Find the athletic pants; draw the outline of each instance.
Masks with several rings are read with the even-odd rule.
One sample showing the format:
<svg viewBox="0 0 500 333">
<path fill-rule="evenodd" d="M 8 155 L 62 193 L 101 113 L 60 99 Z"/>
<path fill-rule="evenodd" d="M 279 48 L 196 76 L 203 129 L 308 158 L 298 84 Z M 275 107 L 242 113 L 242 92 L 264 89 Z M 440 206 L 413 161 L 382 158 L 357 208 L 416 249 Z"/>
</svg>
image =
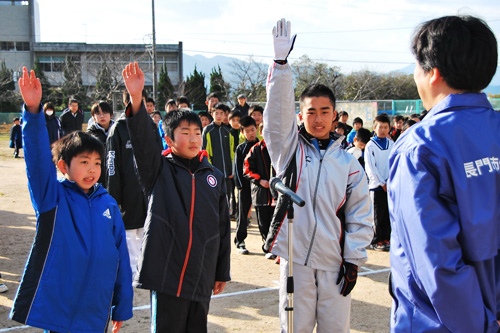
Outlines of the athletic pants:
<svg viewBox="0 0 500 333">
<path fill-rule="evenodd" d="M 255 206 L 256 213 L 258 222 L 259 230 L 263 240 L 264 243 L 267 238 L 267 237 L 269 230 L 274 211 L 274 206 L 271 206 L 267 205 L 265 206 Z"/>
<path fill-rule="evenodd" d="M 142 242 L 143 238 L 144 230 L 143 228 L 134 229 L 126 230 L 126 241 L 130 259 L 130 263 L 132 271 L 132 278 L 134 278 L 137 271 L 138 259 L 141 253 Z"/>
<path fill-rule="evenodd" d="M 247 236 L 248 218 L 248 213 L 250 209 L 252 203 L 251 196 L 251 188 L 242 187 L 244 188 L 238 190 L 238 215 L 236 232 L 234 242 L 237 246 L 245 240 Z"/>
<path fill-rule="evenodd" d="M 389 213 L 387 192 L 383 190 L 376 191 L 370 191 L 370 195 L 372 199 L 373 204 L 374 218 L 374 238 L 372 242 L 374 244 L 378 242 L 389 241 L 390 239 L 391 229 Z"/>
<path fill-rule="evenodd" d="M 155 291 L 151 291 L 151 333 L 177 332 L 182 333 L 186 332 L 201 333 L 207 332 L 207 319 L 209 308 L 209 302 L 197 302 L 169 295 Z"/>
<path fill-rule="evenodd" d="M 332 272 L 318 270 L 293 262 L 293 279 L 294 283 L 293 304 L 293 332 L 312 332 L 316 323 L 316 333 L 349 332 L 350 324 L 350 314 L 351 294 L 345 297 L 340 294 L 340 288 L 336 283 L 339 272 Z M 280 260 L 280 275 L 279 308 L 281 332 L 288 332 L 288 312 L 284 310 L 288 305 L 288 296 L 286 286 L 289 262 L 282 257 Z"/>
</svg>

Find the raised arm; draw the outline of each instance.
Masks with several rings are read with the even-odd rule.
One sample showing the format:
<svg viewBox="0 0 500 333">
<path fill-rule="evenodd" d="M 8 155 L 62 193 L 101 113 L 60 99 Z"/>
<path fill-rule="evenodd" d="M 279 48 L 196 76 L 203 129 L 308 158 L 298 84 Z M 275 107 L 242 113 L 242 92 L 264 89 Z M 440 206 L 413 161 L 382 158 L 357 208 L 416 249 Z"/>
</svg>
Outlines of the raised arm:
<svg viewBox="0 0 500 333">
<path fill-rule="evenodd" d="M 264 114 L 264 125 L 263 135 L 274 167 L 278 177 L 282 176 L 294 153 L 298 142 L 298 131 L 296 122 L 294 89 L 293 88 L 292 71 L 286 60 L 288 55 L 293 48 L 296 36 L 291 36 L 291 23 L 281 19 L 273 30 L 273 39 L 275 58 L 274 62 L 269 68 L 269 72 L 267 86 L 267 102 Z"/>
</svg>

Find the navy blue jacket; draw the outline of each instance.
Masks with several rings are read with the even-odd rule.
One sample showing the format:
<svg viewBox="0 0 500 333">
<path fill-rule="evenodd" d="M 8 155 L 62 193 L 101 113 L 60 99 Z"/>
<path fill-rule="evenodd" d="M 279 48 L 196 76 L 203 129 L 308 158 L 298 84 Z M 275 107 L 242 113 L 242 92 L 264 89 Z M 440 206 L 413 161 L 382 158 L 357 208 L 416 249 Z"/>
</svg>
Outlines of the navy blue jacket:
<svg viewBox="0 0 500 333">
<path fill-rule="evenodd" d="M 29 188 L 33 206 L 37 217 L 37 228 L 34 242 L 10 315 L 13 320 L 36 327 L 57 332 L 104 332 L 109 317 L 115 321 L 123 321 L 132 317 L 132 302 L 133 298 L 132 279 L 124 226 L 116 202 L 100 184 L 96 184 L 91 195 L 87 195 L 75 183 L 63 178 L 58 180 L 51 153 L 43 112 L 32 114 L 25 111 L 23 115 L 23 136 Z"/>
</svg>

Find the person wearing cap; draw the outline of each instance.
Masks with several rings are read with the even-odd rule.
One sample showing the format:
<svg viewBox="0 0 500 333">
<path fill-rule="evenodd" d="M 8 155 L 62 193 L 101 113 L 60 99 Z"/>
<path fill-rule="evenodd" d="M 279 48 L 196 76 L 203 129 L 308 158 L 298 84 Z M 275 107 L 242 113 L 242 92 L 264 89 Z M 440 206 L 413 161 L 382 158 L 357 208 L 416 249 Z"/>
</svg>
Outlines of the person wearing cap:
<svg viewBox="0 0 500 333">
<path fill-rule="evenodd" d="M 246 95 L 242 94 L 241 94 L 237 96 L 238 102 L 238 104 L 234 107 L 233 111 L 238 111 L 242 114 L 242 118 L 244 116 L 247 116 L 249 111 L 250 106 L 246 103 L 247 97 L 246 99 Z"/>
</svg>

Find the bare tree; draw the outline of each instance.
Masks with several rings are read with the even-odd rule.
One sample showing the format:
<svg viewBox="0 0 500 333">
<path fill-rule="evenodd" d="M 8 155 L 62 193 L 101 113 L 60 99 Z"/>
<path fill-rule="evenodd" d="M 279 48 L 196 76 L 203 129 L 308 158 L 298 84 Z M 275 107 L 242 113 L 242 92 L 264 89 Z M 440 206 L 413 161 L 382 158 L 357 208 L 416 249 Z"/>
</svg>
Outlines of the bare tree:
<svg viewBox="0 0 500 333">
<path fill-rule="evenodd" d="M 329 66 L 325 63 L 312 61 L 307 55 L 303 55 L 291 65 L 295 78 L 295 93 L 297 100 L 306 87 L 312 84 L 322 84 L 328 86 L 336 95 L 339 94 L 339 83 L 342 75 L 340 72 L 340 68 L 335 66 L 333 67 Z"/>
<path fill-rule="evenodd" d="M 266 101 L 266 89 L 265 89 L 267 74 L 267 66 L 256 61 L 253 56 L 249 56 L 246 61 L 236 60 L 231 63 L 231 73 L 234 78 L 232 84 L 233 89 L 232 100 L 233 100 L 235 96 L 242 93 L 246 95 L 248 100 L 253 101 Z"/>
</svg>

